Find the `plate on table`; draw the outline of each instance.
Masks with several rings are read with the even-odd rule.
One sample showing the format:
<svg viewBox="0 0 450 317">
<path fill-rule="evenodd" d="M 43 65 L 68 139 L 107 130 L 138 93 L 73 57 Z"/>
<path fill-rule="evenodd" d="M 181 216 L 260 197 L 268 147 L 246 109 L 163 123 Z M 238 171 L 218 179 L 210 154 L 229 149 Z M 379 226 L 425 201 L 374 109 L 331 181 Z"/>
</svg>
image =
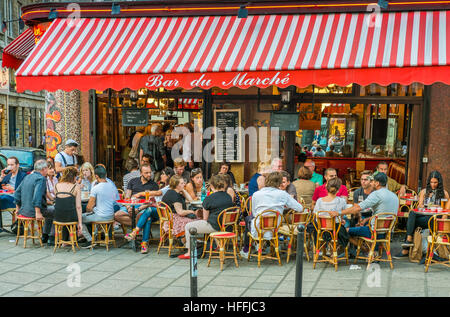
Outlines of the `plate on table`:
<svg viewBox="0 0 450 317">
<path fill-rule="evenodd" d="M 202 201 L 200 200 L 193 200 L 195 201 L 191 201 L 190 204 L 193 205 L 202 205 Z"/>
</svg>

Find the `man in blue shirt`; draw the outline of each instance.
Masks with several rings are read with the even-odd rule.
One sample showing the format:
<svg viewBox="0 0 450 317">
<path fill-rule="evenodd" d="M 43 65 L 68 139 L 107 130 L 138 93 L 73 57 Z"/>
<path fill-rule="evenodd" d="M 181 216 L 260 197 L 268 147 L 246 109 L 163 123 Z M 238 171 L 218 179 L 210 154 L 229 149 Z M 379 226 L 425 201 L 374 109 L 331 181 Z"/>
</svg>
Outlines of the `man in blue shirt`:
<svg viewBox="0 0 450 317">
<path fill-rule="evenodd" d="M 22 182 L 15 192 L 14 197 L 16 208 L 18 214 L 25 217 L 36 218 L 36 220 L 43 220 L 47 209 L 46 192 L 46 179 L 48 168 L 46 160 L 37 160 L 34 165 L 34 172 L 27 176 Z"/>
<path fill-rule="evenodd" d="M 11 157 L 7 159 L 7 168 L 1 171 L 0 182 L 2 190 L 15 191 L 19 186 L 27 174 L 20 169 L 19 160 L 15 157 Z M 14 199 L 14 194 L 12 193 L 10 194 L 6 194 L 0 195 L 0 210 L 15 208 Z M 0 214 L 0 232 L 2 232 L 2 219 Z"/>
</svg>

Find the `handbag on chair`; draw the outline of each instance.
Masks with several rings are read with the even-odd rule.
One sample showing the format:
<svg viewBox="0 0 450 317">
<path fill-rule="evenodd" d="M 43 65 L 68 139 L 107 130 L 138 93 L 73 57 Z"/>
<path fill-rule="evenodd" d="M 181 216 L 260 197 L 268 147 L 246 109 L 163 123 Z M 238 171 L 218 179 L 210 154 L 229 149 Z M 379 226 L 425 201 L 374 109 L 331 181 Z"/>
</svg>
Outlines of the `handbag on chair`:
<svg viewBox="0 0 450 317">
<path fill-rule="evenodd" d="M 413 247 L 411 247 L 409 254 L 409 260 L 412 262 L 419 263 L 421 260 L 423 255 L 422 252 L 422 228 L 418 227 L 415 231 L 413 237 Z"/>
</svg>

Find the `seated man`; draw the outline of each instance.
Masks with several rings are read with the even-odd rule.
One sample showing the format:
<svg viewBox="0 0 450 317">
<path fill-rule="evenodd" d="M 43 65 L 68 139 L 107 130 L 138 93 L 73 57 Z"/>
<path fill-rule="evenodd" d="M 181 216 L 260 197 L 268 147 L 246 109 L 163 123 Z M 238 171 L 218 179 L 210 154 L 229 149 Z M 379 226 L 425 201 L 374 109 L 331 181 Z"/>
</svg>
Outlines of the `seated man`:
<svg viewBox="0 0 450 317">
<path fill-rule="evenodd" d="M 396 181 L 388 176 L 387 177 L 388 181 L 387 182 L 387 189 L 395 193 L 397 193 L 398 192 L 400 197 L 404 196 L 406 192 L 406 186 L 400 184 Z M 381 173 L 388 174 L 388 167 L 389 167 L 388 163 L 383 161 L 383 162 L 378 163 L 376 170 Z"/>
<path fill-rule="evenodd" d="M 15 192 L 14 199 L 16 206 L 16 210 L 17 214 L 25 217 L 34 218 L 37 220 L 44 220 L 44 217 L 52 219 L 54 209 L 52 208 L 47 209 L 47 196 L 46 179 L 48 168 L 46 160 L 37 160 L 34 165 L 34 172 L 24 178 L 20 185 Z"/>
<path fill-rule="evenodd" d="M 375 190 L 362 202 L 355 204 L 351 207 L 344 210 L 340 213 L 336 212 L 329 213 L 333 216 L 351 214 L 357 214 L 362 210 L 372 208 L 374 215 L 383 212 L 397 214 L 399 203 L 398 197 L 386 188 L 387 182 L 387 176 L 383 173 L 377 173 L 374 177 L 371 185 Z M 357 245 L 357 239 L 353 238 L 359 236 L 370 238 L 371 234 L 369 227 L 366 225 L 370 218 L 366 218 L 361 224 L 361 226 L 347 228 L 348 232 L 351 236 L 350 241 L 352 244 Z M 375 223 L 371 223 L 372 228 Z"/>
<path fill-rule="evenodd" d="M 82 220 L 83 226 L 82 231 L 83 235 L 87 241 L 80 246 L 84 248 L 91 248 L 92 237 L 86 225 L 96 221 L 108 221 L 114 219 L 114 207 L 116 202 L 119 198 L 119 194 L 117 188 L 111 181 L 107 181 L 107 173 L 105 167 L 102 165 L 97 165 L 94 170 L 94 174 L 96 179 L 97 184 L 91 190 L 88 204 L 86 208 L 87 212 L 82 215 Z"/>
<path fill-rule="evenodd" d="M 364 171 L 362 172 L 361 173 L 361 187 L 357 188 L 353 193 L 353 202 L 355 203 L 359 203 L 367 199 L 367 198 L 373 191 L 373 189 L 371 183 L 372 178 L 371 174 L 373 174 L 369 171 Z M 362 220 L 371 216 L 372 216 L 372 211 L 369 207 L 369 209 L 361 211 L 361 220 Z M 360 217 L 355 217 L 358 218 Z"/>
<path fill-rule="evenodd" d="M 289 173 L 285 171 L 281 171 L 282 177 L 283 179 L 282 184 L 280 187 L 280 189 L 285 191 L 291 195 L 296 201 L 298 201 L 297 196 L 297 192 L 296 188 L 290 181 L 290 175 Z"/>
<path fill-rule="evenodd" d="M 309 159 L 307 159 L 304 164 L 304 166 L 311 170 L 312 174 L 311 178 L 310 180 L 315 183 L 319 185 L 319 186 L 323 185 L 323 177 L 322 175 L 315 172 L 315 163 L 313 160 Z"/>
<path fill-rule="evenodd" d="M 312 199 L 312 203 L 311 208 L 314 209 L 315 204 L 318 199 L 327 196 L 327 194 L 326 183 L 322 185 L 317 187 L 314 192 Z M 335 169 L 333 168 L 329 168 L 325 170 L 324 177 L 326 181 L 328 181 L 332 179 L 337 178 L 337 173 Z M 345 185 L 341 185 L 340 189 L 339 190 L 336 195 L 336 196 L 344 198 L 347 202 L 348 195 L 348 191 Z"/>
<path fill-rule="evenodd" d="M 150 197 L 157 197 L 162 195 L 162 192 L 157 184 L 151 179 L 152 170 L 150 165 L 142 165 L 140 169 L 141 176 L 133 179 L 129 181 L 125 197 L 130 198 L 145 198 L 146 191 L 148 191 Z M 128 240 L 134 239 L 140 230 L 144 228 L 142 249 L 142 253 L 147 253 L 147 247 L 150 234 L 151 222 L 159 220 L 158 216 L 157 209 L 146 204 L 136 207 L 137 219 L 137 226 L 133 229 L 132 233 L 125 236 Z M 121 209 L 115 213 L 115 220 L 123 225 L 130 226 L 132 225 L 131 212 L 131 208 L 121 207 Z"/>
<path fill-rule="evenodd" d="M 1 173 L 0 179 L 1 189 L 11 191 L 15 191 L 19 186 L 27 174 L 20 169 L 19 160 L 15 157 L 11 157 L 7 159 L 7 168 L 3 169 Z M 0 196 L 0 210 L 2 210 L 15 207 L 14 200 L 14 194 L 4 194 Z M 1 233 L 1 227 L 0 230 Z"/>
<path fill-rule="evenodd" d="M 265 187 L 264 187 L 253 194 L 252 199 L 252 215 L 245 217 L 246 225 L 244 236 L 244 246 L 240 253 L 242 257 L 248 258 L 249 246 L 249 241 L 248 232 L 251 232 L 253 236 L 257 236 L 257 232 L 256 227 L 259 226 L 259 220 L 256 224 L 256 217 L 263 212 L 270 209 L 278 211 L 282 215 L 285 209 L 292 209 L 300 212 L 303 211 L 303 207 L 290 195 L 285 191 L 279 189 L 283 181 L 282 173 L 278 172 L 272 172 L 266 177 Z M 266 232 L 263 238 L 271 238 L 271 232 Z M 281 216 L 279 219 L 279 224 L 281 224 Z"/>
</svg>

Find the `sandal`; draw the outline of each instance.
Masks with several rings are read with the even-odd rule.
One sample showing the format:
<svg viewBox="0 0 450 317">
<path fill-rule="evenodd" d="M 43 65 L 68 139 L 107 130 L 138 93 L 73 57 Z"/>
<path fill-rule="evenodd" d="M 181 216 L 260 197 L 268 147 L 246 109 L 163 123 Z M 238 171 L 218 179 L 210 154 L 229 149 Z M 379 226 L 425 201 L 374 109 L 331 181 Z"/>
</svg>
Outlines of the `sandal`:
<svg viewBox="0 0 450 317">
<path fill-rule="evenodd" d="M 135 240 L 136 237 L 139 232 L 139 230 L 134 228 L 132 232 L 128 234 L 128 232 L 124 237 L 125 239 L 129 241 L 134 240 Z"/>
</svg>

